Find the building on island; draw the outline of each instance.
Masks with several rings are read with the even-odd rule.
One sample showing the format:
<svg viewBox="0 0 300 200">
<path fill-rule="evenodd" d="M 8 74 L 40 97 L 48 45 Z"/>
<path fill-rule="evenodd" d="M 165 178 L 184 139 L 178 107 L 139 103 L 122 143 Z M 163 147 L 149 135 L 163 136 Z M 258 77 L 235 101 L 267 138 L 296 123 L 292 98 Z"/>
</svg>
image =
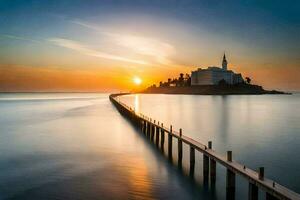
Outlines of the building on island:
<svg viewBox="0 0 300 200">
<path fill-rule="evenodd" d="M 199 68 L 195 71 L 192 71 L 191 78 L 191 85 L 217 85 L 223 80 L 228 84 L 235 84 L 244 82 L 244 81 L 241 74 L 239 72 L 238 74 L 233 72 L 232 70 L 228 70 L 227 67 L 227 62 L 225 54 L 224 54 L 222 63 L 222 67 L 211 66 L 206 69 L 203 69 Z"/>
</svg>

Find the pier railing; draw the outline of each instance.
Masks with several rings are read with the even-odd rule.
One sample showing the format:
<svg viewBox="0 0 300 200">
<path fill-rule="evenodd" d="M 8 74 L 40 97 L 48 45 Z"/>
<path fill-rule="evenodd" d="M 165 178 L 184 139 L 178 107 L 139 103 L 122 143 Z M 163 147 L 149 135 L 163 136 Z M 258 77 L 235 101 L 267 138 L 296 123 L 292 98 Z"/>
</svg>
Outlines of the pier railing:
<svg viewBox="0 0 300 200">
<path fill-rule="evenodd" d="M 300 195 L 297 193 L 265 177 L 264 176 L 264 168 L 260 167 L 257 171 L 250 169 L 243 165 L 233 160 L 232 155 L 232 151 L 228 151 L 226 156 L 219 155 L 216 151 L 213 150 L 211 141 L 209 141 L 207 146 L 182 134 L 182 130 L 174 131 L 171 125 L 169 129 L 162 124 L 142 114 L 135 112 L 132 108 L 118 100 L 117 97 L 124 94 L 113 94 L 109 97 L 111 101 L 122 115 L 129 119 L 150 141 L 156 144 L 160 148 L 164 149 L 165 135 L 167 135 L 168 158 L 172 158 L 173 154 L 172 150 L 173 138 L 178 139 L 178 165 L 182 167 L 182 156 L 183 158 L 182 147 L 183 143 L 189 146 L 190 150 L 190 172 L 194 173 L 195 161 L 195 149 L 203 154 L 203 175 L 204 181 L 210 180 L 210 184 L 214 184 L 216 180 L 216 163 L 223 165 L 226 169 L 226 199 L 235 199 L 235 176 L 237 174 L 247 179 L 249 183 L 248 192 L 248 200 L 258 200 L 258 189 L 265 191 L 267 200 L 300 200 Z"/>
</svg>

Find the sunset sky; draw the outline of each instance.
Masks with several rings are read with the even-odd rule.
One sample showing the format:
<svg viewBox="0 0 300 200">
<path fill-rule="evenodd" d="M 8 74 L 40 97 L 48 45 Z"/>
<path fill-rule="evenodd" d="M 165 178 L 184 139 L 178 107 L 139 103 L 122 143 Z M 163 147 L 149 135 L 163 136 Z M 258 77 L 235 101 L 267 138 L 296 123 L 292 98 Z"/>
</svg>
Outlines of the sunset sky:
<svg viewBox="0 0 300 200">
<path fill-rule="evenodd" d="M 137 87 L 133 80 L 137 77 L 142 78 L 142 87 L 177 76 L 180 72 L 189 73 L 199 67 L 220 66 L 222 57 L 225 51 L 229 64 L 229 68 L 246 76 L 250 76 L 255 83 L 262 85 L 267 89 L 300 90 L 300 1 L 294 0 L 281 1 L 277 0 L 252 1 L 182 0 L 173 1 L 141 0 L 137 1 L 103 0 L 0 0 L 0 91 L 114 91 L 129 90 Z"/>
</svg>

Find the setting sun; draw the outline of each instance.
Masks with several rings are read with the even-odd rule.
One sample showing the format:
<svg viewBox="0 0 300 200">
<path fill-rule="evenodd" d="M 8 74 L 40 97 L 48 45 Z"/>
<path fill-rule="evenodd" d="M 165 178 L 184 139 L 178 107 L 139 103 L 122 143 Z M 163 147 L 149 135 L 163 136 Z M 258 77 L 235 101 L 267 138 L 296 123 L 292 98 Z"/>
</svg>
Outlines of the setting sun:
<svg viewBox="0 0 300 200">
<path fill-rule="evenodd" d="M 142 81 L 139 77 L 135 77 L 134 76 L 133 81 L 136 85 L 140 85 L 142 82 Z"/>
</svg>

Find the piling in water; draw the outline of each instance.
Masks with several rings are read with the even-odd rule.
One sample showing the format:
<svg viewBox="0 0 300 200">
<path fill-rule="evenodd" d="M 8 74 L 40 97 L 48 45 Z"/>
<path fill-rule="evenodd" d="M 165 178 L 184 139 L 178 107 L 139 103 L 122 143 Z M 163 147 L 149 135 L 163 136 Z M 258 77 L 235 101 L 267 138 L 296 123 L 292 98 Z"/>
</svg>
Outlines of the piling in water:
<svg viewBox="0 0 300 200">
<path fill-rule="evenodd" d="M 178 138 L 178 165 L 181 166 L 182 164 L 182 139 L 180 138 Z M 179 131 L 180 137 L 182 134 L 182 129 L 180 129 Z"/>
<path fill-rule="evenodd" d="M 171 160 L 172 158 L 172 126 L 170 126 L 170 133 L 168 135 L 168 155 Z"/>
</svg>

